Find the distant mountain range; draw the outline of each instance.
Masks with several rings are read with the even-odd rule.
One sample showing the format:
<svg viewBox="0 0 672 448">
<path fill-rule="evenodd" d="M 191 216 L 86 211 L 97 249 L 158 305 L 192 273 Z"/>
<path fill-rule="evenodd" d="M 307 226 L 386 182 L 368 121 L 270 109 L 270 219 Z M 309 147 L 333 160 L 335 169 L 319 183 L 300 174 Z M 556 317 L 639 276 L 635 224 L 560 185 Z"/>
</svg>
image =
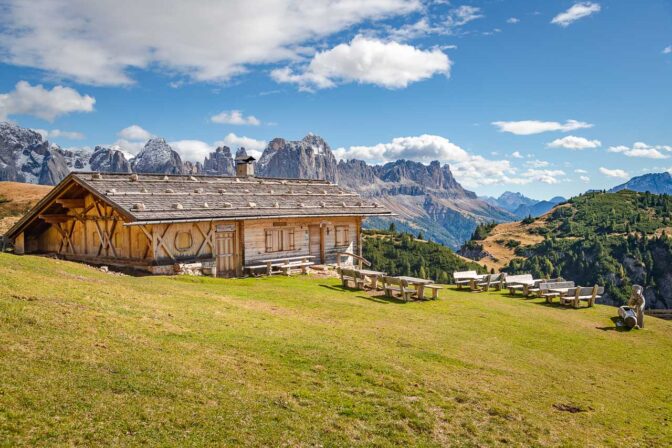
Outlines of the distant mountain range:
<svg viewBox="0 0 672 448">
<path fill-rule="evenodd" d="M 516 219 L 516 215 L 507 209 L 480 199 L 476 194 L 463 188 L 454 178 L 448 166 L 435 161 L 427 165 L 418 162 L 400 160 L 382 165 L 371 165 L 359 160 L 337 161 L 330 147 L 321 137 L 310 134 L 300 140 L 292 141 L 279 138 L 271 140 L 256 164 L 256 174 L 261 177 L 278 177 L 324 179 L 341 184 L 367 197 L 374 197 L 398 215 L 394 219 L 398 229 L 415 233 L 421 232 L 428 238 L 456 248 L 469 238 L 478 223 L 489 221 L 503 222 Z M 126 153 L 120 148 L 98 146 L 91 150 L 84 149 L 73 151 L 65 150 L 43 139 L 39 133 L 4 121 L 0 126 L 0 180 L 4 180 L 55 185 L 72 170 L 110 172 L 223 175 L 233 175 L 235 171 L 234 156 L 230 148 L 223 146 L 210 153 L 202 162 L 183 161 L 163 138 L 151 138 L 136 156 Z M 366 222 L 371 227 L 387 227 L 390 221 L 372 220 Z M 235 156 L 245 154 L 245 148 L 239 148 Z"/>
<path fill-rule="evenodd" d="M 520 193 L 507 191 L 497 198 L 489 197 L 482 197 L 483 200 L 493 205 L 504 209 L 510 212 L 518 218 L 524 218 L 528 216 L 537 217 L 546 213 L 559 204 L 566 201 L 565 197 L 558 196 L 554 197 L 549 200 L 539 200 L 528 198 Z"/>
<path fill-rule="evenodd" d="M 639 192 L 648 192 L 656 194 L 672 194 L 672 175 L 666 171 L 662 173 L 652 173 L 634 177 L 625 183 L 612 188 L 609 192 L 614 192 L 624 190 L 626 189 Z"/>
</svg>

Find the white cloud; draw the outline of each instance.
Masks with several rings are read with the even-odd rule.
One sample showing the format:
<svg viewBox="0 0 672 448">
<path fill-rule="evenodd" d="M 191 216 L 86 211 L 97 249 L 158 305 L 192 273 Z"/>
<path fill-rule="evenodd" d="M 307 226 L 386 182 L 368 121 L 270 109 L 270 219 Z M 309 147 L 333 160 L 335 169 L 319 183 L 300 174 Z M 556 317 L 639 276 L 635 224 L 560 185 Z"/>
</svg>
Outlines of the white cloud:
<svg viewBox="0 0 672 448">
<path fill-rule="evenodd" d="M 507 23 L 512 24 L 516 24 L 520 22 L 520 20 L 518 18 L 514 17 L 509 17 L 511 18 L 507 19 Z"/>
<path fill-rule="evenodd" d="M 59 116 L 75 112 L 91 112 L 95 103 L 95 99 L 87 95 L 82 95 L 72 88 L 60 86 L 56 86 L 49 90 L 40 85 L 32 86 L 27 81 L 19 81 L 15 86 L 15 90 L 5 93 L 0 93 L 0 120 L 4 120 L 11 115 L 31 115 L 51 122 Z"/>
<path fill-rule="evenodd" d="M 319 52 L 313 57 L 308 65 L 301 68 L 296 72 L 288 67 L 272 70 L 271 77 L 278 82 L 298 84 L 301 90 L 309 91 L 334 87 L 339 83 L 355 82 L 376 85 L 391 89 L 407 87 L 411 83 L 430 78 L 436 74 L 450 75 L 451 60 L 440 49 L 422 50 L 410 45 L 384 41 L 359 35 L 347 44 L 341 44 L 329 50 Z"/>
<path fill-rule="evenodd" d="M 672 45 L 665 47 L 662 52 L 664 54 L 672 54 Z"/>
<path fill-rule="evenodd" d="M 510 155 L 514 158 L 521 159 L 525 157 L 519 152 L 519 151 L 515 151 Z"/>
<path fill-rule="evenodd" d="M 547 122 L 535 120 L 525 120 L 521 121 L 498 121 L 491 123 L 499 128 L 500 132 L 506 132 L 518 135 L 530 135 L 554 131 L 558 131 L 567 132 L 579 129 L 588 128 L 592 127 L 594 125 L 587 123 L 574 120 L 567 120 L 564 124 L 559 122 Z"/>
<path fill-rule="evenodd" d="M 557 15 L 552 19 L 551 23 L 564 27 L 568 26 L 579 19 L 589 16 L 602 10 L 600 4 L 591 2 L 581 2 L 575 4 L 565 11 Z"/>
<path fill-rule="evenodd" d="M 248 125 L 257 126 L 261 124 L 260 120 L 253 116 L 252 115 L 246 116 L 239 110 L 232 110 L 230 111 L 223 111 L 209 118 L 214 123 L 224 124 L 239 125 Z"/>
<path fill-rule="evenodd" d="M 557 139 L 547 144 L 548 147 L 553 148 L 562 148 L 574 150 L 591 149 L 597 148 L 601 146 L 601 141 L 597 140 L 589 140 L 585 138 L 570 135 L 562 138 Z"/>
<path fill-rule="evenodd" d="M 464 25 L 474 20 L 484 17 L 479 7 L 476 7 L 467 5 L 463 5 L 458 7 L 451 10 L 446 21 L 446 25 L 450 27 L 459 27 Z"/>
<path fill-rule="evenodd" d="M 118 132 L 118 136 L 123 139 L 134 141 L 144 141 L 148 140 L 153 137 L 153 134 L 138 125 L 134 124 L 127 127 Z"/>
<path fill-rule="evenodd" d="M 548 170 L 532 169 L 528 169 L 526 172 L 522 173 L 522 176 L 530 180 L 547 184 L 556 184 L 561 181 L 557 178 L 565 175 L 565 172 L 561 170 Z"/>
<path fill-rule="evenodd" d="M 543 168 L 548 166 L 551 164 L 547 161 L 539 160 L 531 160 L 525 162 L 525 165 L 534 168 Z"/>
<path fill-rule="evenodd" d="M 588 172 L 586 170 L 582 169 L 575 169 L 574 172 L 578 174 L 587 174 Z"/>
<path fill-rule="evenodd" d="M 642 142 L 635 142 L 632 147 L 621 145 L 617 146 L 613 146 L 608 149 L 609 152 L 617 153 L 621 153 L 629 157 L 647 158 L 654 159 L 664 159 L 669 158 L 669 155 L 663 153 L 660 151 L 672 152 L 672 146 L 660 145 L 654 147 Z"/>
<path fill-rule="evenodd" d="M 559 170 L 541 170 L 531 169 L 519 174 L 517 169 L 507 160 L 492 160 L 470 153 L 444 137 L 426 134 L 418 136 L 394 138 L 391 142 L 368 146 L 352 146 L 348 148 L 338 148 L 334 152 L 338 159 L 358 159 L 373 163 L 383 163 L 400 159 L 413 160 L 426 163 L 433 160 L 438 160 L 443 163 L 449 163 L 451 170 L 459 182 L 467 188 L 472 188 L 485 185 L 507 184 L 522 185 L 534 182 L 553 183 L 559 182 L 556 178 L 565 174 Z"/>
<path fill-rule="evenodd" d="M 172 74 L 198 81 L 223 81 L 245 71 L 252 65 L 282 62 L 299 58 L 306 45 L 364 22 L 371 22 L 419 10 L 423 7 L 419 0 L 373 0 L 362 2 L 347 0 L 269 0 L 265 1 L 233 0 L 217 2 L 186 2 L 179 0 L 120 1 L 116 0 L 7 0 L 3 5 L 0 20 L 0 60 L 11 64 L 38 68 L 85 83 L 100 85 L 132 84 L 131 69 L 161 68 Z"/>
<path fill-rule="evenodd" d="M 265 148 L 267 144 L 267 142 L 263 140 L 259 140 L 244 136 L 239 136 L 233 133 L 228 133 L 222 141 L 215 142 L 216 147 L 224 145 L 235 148 L 244 147 L 249 155 L 253 156 L 258 159 Z"/>
<path fill-rule="evenodd" d="M 65 131 L 57 129 L 48 130 L 42 129 L 32 129 L 42 135 L 43 139 L 53 139 L 60 138 L 72 140 L 81 140 L 85 138 L 85 136 L 83 133 L 75 131 Z"/>
<path fill-rule="evenodd" d="M 590 177 L 583 175 L 582 174 L 579 178 L 582 182 L 587 183 L 591 182 L 590 181 Z"/>
<path fill-rule="evenodd" d="M 216 147 L 200 140 L 192 140 L 187 139 L 183 140 L 172 141 L 168 144 L 177 152 L 178 152 L 183 160 L 192 161 L 198 161 L 202 162 L 209 153 L 215 150 Z"/>
<path fill-rule="evenodd" d="M 621 178 L 625 179 L 629 177 L 629 174 L 625 171 L 621 169 L 610 169 L 602 167 L 599 168 L 600 173 L 601 173 L 609 177 Z"/>
</svg>

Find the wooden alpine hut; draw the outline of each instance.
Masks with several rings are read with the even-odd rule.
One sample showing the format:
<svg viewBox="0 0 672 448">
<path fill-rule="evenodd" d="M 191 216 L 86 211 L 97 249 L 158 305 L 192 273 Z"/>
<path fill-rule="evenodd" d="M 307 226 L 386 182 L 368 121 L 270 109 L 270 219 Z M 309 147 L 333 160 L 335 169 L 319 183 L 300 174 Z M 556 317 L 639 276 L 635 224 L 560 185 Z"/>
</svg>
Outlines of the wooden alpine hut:
<svg viewBox="0 0 672 448">
<path fill-rule="evenodd" d="M 361 224 L 367 216 L 391 216 L 390 212 L 382 206 L 327 181 L 254 177 L 253 157 L 237 161 L 237 175 L 232 177 L 148 174 L 71 173 L 6 233 L 17 254 L 54 254 L 65 259 L 145 270 L 154 273 L 175 273 L 186 267 L 208 274 L 226 277 L 242 276 L 248 272 L 259 273 L 309 260 L 317 264 L 335 263 L 338 253 L 348 252 L 361 255 Z"/>
</svg>

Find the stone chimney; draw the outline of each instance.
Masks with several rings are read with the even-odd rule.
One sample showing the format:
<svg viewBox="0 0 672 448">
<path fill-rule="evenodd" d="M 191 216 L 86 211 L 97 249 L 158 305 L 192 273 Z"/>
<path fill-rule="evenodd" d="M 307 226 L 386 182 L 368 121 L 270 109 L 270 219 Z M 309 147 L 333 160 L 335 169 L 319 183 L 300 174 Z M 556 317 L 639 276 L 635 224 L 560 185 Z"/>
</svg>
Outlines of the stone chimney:
<svg viewBox="0 0 672 448">
<path fill-rule="evenodd" d="M 236 166 L 236 177 L 254 177 L 254 164 L 255 158 L 250 156 L 241 156 L 235 158 Z"/>
</svg>

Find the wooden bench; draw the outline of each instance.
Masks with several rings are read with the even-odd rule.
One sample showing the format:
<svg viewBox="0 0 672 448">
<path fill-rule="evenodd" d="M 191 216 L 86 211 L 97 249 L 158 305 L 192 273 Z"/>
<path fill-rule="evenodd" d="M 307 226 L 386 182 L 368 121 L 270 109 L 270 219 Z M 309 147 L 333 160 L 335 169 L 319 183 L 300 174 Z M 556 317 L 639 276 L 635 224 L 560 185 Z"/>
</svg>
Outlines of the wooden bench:
<svg viewBox="0 0 672 448">
<path fill-rule="evenodd" d="M 582 301 L 587 302 L 587 307 L 592 307 L 595 303 L 596 299 L 600 298 L 604 292 L 604 288 L 596 285 L 592 287 L 577 287 L 573 289 L 570 289 L 566 295 L 560 297 L 560 303 L 563 305 L 570 305 L 575 308 L 579 308 Z"/>
<path fill-rule="evenodd" d="M 356 269 L 340 267 L 336 269 L 340 276 L 343 288 L 348 288 L 350 283 L 352 283 L 356 289 L 363 289 L 364 278 Z"/>
<path fill-rule="evenodd" d="M 428 289 L 431 290 L 432 294 L 431 295 L 431 299 L 435 300 L 438 299 L 438 295 L 440 290 L 444 287 L 437 285 L 434 284 L 424 285 L 424 289 Z"/>
<path fill-rule="evenodd" d="M 287 264 L 280 265 L 280 270 L 286 275 L 290 275 L 292 269 L 300 269 L 302 274 L 307 274 L 309 267 L 316 263 L 307 261 L 305 262 L 291 262 Z"/>
<path fill-rule="evenodd" d="M 454 272 L 453 275 L 454 282 L 458 289 L 460 289 L 464 286 L 470 285 L 471 280 L 475 279 L 479 276 L 476 271 L 461 271 L 457 272 Z"/>
<path fill-rule="evenodd" d="M 487 292 L 490 288 L 494 288 L 496 290 L 501 290 L 504 283 L 505 274 L 489 274 L 481 281 L 473 279 L 470 284 L 470 288 L 472 292 Z"/>
<path fill-rule="evenodd" d="M 575 287 L 575 283 L 572 281 L 564 281 L 562 282 L 542 282 L 539 286 L 539 291 L 538 296 L 544 298 L 547 303 L 552 303 L 554 297 L 562 297 L 562 293 L 555 291 L 550 291 L 553 289 L 568 289 L 568 291 Z"/>
<path fill-rule="evenodd" d="M 508 288 L 510 294 L 514 295 L 518 292 L 522 292 L 525 290 L 525 286 L 534 282 L 534 280 L 531 274 L 520 274 L 516 275 L 507 276 L 505 282 L 506 288 Z"/>
<path fill-rule="evenodd" d="M 396 277 L 383 276 L 383 289 L 387 297 L 395 297 L 394 293 L 398 293 L 407 303 L 411 299 L 412 295 L 415 291 L 413 288 L 409 288 L 407 281 Z"/>
<path fill-rule="evenodd" d="M 305 275 L 308 267 L 314 264 L 310 261 L 316 257 L 309 255 L 305 255 L 303 256 L 298 256 L 264 260 L 260 260 L 254 265 L 245 266 L 244 269 L 251 273 L 252 275 L 256 275 L 256 271 L 265 271 L 265 274 L 269 276 L 276 273 L 282 273 L 287 275 L 291 272 L 292 268 L 300 268 Z M 279 268 L 275 270 L 272 268 Z"/>
</svg>

